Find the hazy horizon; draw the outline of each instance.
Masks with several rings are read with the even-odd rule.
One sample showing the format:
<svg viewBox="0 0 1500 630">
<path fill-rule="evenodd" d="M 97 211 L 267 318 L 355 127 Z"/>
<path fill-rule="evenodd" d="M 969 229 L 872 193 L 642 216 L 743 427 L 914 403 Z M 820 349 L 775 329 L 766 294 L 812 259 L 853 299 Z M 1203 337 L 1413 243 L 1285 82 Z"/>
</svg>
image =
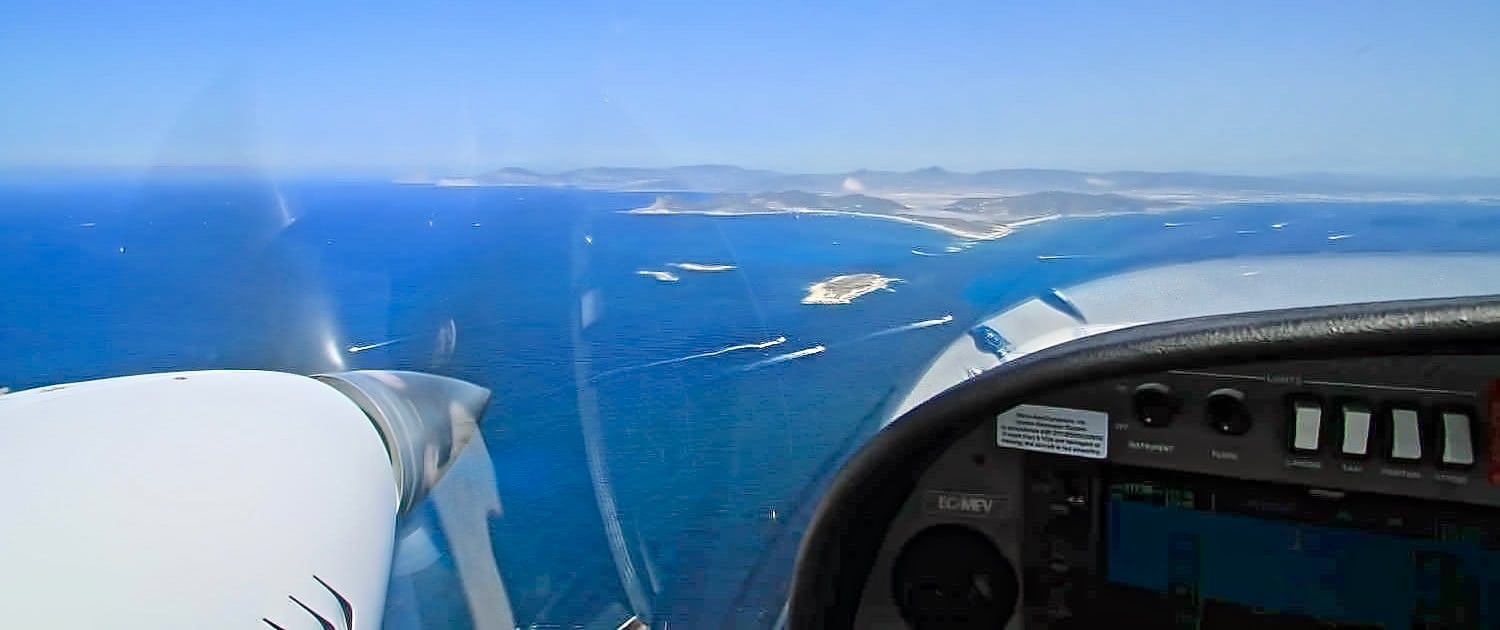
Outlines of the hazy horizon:
<svg viewBox="0 0 1500 630">
<path fill-rule="evenodd" d="M 667 170 L 676 168 L 721 167 L 770 172 L 785 175 L 844 175 L 862 171 L 892 173 L 911 173 L 934 168 L 957 174 L 1015 171 L 1044 171 L 1102 175 L 1127 173 L 1246 177 L 1273 179 L 1326 178 L 1348 178 L 1393 181 L 1409 180 L 1437 182 L 1474 179 L 1487 180 L 1500 179 L 1500 174 L 1468 173 L 1446 174 L 1417 174 L 1341 171 L 1299 171 L 1233 172 L 1218 170 L 1129 168 L 1096 170 L 1061 167 L 1022 166 L 964 169 L 931 164 L 913 168 L 890 169 L 859 167 L 839 170 L 799 171 L 721 162 L 665 165 L 605 164 L 548 167 L 509 164 L 483 167 L 476 171 L 449 172 L 414 169 L 357 168 L 334 166 L 289 169 L 249 161 L 235 164 L 162 164 L 116 165 L 84 164 L 68 165 L 54 164 L 0 165 L 0 176 L 52 176 L 62 178 L 94 176 L 115 177 L 133 177 L 151 173 L 211 174 L 220 173 L 238 173 L 276 178 L 318 178 L 395 181 L 458 179 L 480 176 L 506 169 L 520 169 L 540 175 L 553 175 L 598 169 L 624 169 Z"/>
<path fill-rule="evenodd" d="M 469 175 L 512 165 L 547 172 L 600 165 L 653 167 L 719 162 L 786 172 L 907 171 L 935 164 L 961 172 L 1014 168 L 1272 175 L 1317 172 L 1394 177 L 1500 176 L 1500 39 L 1500 4 L 1482 1 L 1363 5 L 1254 3 L 1208 7 L 1185 0 L 1126 6 L 1109 2 L 1023 5 L 970 1 L 940 7 L 710 3 L 700 6 L 536 6 L 462 2 L 431 6 L 336 2 L 315 6 L 275 3 L 197 8 L 152 0 L 131 5 L 11 2 L 0 8 L 0 73 L 8 94 L 0 106 L 0 168 L 95 167 L 138 169 L 161 164 L 229 164 L 283 174 L 338 173 L 388 177 Z"/>
</svg>

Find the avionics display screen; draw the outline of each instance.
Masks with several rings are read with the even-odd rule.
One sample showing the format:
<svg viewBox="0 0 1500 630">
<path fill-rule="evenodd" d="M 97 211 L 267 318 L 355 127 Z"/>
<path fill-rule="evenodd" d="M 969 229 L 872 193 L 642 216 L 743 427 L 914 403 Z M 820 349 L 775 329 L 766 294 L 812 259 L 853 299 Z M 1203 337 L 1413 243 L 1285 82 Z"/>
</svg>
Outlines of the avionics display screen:
<svg viewBox="0 0 1500 630">
<path fill-rule="evenodd" d="M 1105 579 L 1118 598 L 1148 598 L 1161 620 L 1176 628 L 1493 628 L 1500 624 L 1500 561 L 1493 512 L 1403 499 L 1185 476 L 1168 477 L 1145 471 L 1113 474 L 1106 485 L 1108 499 L 1104 525 Z"/>
</svg>

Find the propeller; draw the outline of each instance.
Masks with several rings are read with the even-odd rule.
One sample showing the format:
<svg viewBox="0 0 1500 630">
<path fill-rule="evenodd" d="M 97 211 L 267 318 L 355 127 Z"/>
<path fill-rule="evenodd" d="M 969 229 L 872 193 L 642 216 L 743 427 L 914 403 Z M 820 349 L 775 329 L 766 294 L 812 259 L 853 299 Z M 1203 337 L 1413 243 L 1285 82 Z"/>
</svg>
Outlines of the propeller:
<svg viewBox="0 0 1500 630">
<path fill-rule="evenodd" d="M 363 370 L 318 375 L 314 377 L 331 386 L 355 401 L 376 426 L 389 453 L 400 494 L 399 512 L 404 514 L 422 500 L 453 463 L 475 432 L 490 397 L 489 389 L 461 380 L 419 372 L 375 370 Z"/>
</svg>

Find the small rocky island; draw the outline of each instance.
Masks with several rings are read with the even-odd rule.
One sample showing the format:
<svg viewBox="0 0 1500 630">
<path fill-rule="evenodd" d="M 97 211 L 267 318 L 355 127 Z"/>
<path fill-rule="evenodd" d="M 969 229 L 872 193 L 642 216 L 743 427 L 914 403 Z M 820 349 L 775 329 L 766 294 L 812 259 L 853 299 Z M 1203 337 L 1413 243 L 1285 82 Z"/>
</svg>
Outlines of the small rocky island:
<svg viewBox="0 0 1500 630">
<path fill-rule="evenodd" d="M 859 297 L 878 290 L 888 290 L 892 283 L 899 282 L 899 278 L 886 277 L 875 273 L 857 273 L 859 274 L 838 275 L 816 283 L 808 287 L 806 296 L 800 301 L 804 304 L 847 304 Z"/>
</svg>

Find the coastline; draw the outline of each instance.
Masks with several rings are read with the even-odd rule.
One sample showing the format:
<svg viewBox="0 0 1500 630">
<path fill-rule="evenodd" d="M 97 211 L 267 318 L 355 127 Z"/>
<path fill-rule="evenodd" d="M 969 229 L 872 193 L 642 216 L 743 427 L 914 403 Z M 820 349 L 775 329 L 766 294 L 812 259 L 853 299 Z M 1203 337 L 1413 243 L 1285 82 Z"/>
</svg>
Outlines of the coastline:
<svg viewBox="0 0 1500 630">
<path fill-rule="evenodd" d="M 727 217 L 806 214 L 817 215 L 839 215 L 895 221 L 939 231 L 960 238 L 970 240 L 995 240 L 1010 235 L 1014 230 L 1011 224 L 993 224 L 988 232 L 968 230 L 908 216 L 865 212 L 801 208 L 781 210 L 752 210 L 742 211 L 722 209 L 718 210 L 674 210 L 649 206 L 637 209 L 618 211 L 623 214 L 648 215 L 690 215 Z"/>
</svg>

